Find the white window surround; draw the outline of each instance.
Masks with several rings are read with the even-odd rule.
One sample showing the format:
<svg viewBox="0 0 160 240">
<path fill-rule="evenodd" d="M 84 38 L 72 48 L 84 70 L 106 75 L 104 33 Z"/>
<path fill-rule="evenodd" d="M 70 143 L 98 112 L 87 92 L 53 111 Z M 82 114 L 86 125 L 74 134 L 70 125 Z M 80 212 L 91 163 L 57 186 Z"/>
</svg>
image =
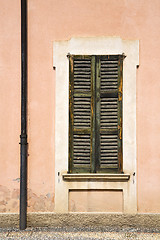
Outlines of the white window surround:
<svg viewBox="0 0 160 240">
<path fill-rule="evenodd" d="M 70 189 L 90 189 L 123 190 L 123 213 L 137 213 L 137 192 L 136 169 L 136 66 L 139 65 L 139 40 L 124 40 L 119 37 L 93 37 L 91 38 L 73 38 L 67 41 L 58 41 L 54 42 L 53 51 L 53 64 L 56 70 L 56 86 L 55 125 L 55 212 L 68 213 L 68 195 Z M 69 134 L 69 61 L 67 57 L 67 53 L 78 55 L 115 55 L 124 53 L 126 56 L 123 63 L 123 166 L 124 176 L 113 174 L 95 174 L 95 180 L 93 173 L 91 178 L 88 174 L 83 174 L 81 181 L 79 181 L 79 174 L 72 177 L 70 173 L 67 178 L 68 164 Z M 102 181 L 96 181 L 97 176 Z M 73 177 L 75 181 L 71 181 Z"/>
</svg>

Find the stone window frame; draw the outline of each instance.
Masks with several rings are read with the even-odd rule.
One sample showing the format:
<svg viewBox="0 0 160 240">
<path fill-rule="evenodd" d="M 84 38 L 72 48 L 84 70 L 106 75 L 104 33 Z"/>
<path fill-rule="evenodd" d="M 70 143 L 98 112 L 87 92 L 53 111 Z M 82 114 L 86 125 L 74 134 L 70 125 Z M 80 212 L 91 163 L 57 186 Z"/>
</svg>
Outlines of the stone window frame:
<svg viewBox="0 0 160 240">
<path fill-rule="evenodd" d="M 73 38 L 67 41 L 55 41 L 53 44 L 53 65 L 56 71 L 56 86 L 55 93 L 56 97 L 55 110 L 55 212 L 68 213 L 68 206 L 69 190 L 74 189 L 96 189 L 119 190 L 123 190 L 123 213 L 137 213 L 137 196 L 136 165 L 136 68 L 139 63 L 139 40 L 124 40 L 119 37 L 93 37 L 91 38 Z M 123 65 L 123 143 L 123 168 L 124 174 L 81 174 L 67 174 L 68 168 L 69 131 L 69 61 L 67 57 L 67 53 L 77 55 L 104 55 L 125 54 L 126 56 Z M 102 180 L 100 181 L 96 181 L 97 178 Z"/>
</svg>

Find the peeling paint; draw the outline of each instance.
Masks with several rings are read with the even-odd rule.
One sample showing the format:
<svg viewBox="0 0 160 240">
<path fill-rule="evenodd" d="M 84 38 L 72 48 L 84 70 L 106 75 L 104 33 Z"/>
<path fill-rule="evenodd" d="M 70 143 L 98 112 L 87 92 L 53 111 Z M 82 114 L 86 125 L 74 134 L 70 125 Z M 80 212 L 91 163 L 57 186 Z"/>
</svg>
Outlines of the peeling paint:
<svg viewBox="0 0 160 240">
<path fill-rule="evenodd" d="M 51 197 L 51 194 L 49 193 L 45 195 L 49 198 Z"/>
<path fill-rule="evenodd" d="M 13 179 L 13 181 L 20 182 L 20 178 L 15 178 L 17 179 Z"/>
<path fill-rule="evenodd" d="M 0 213 L 10 212 L 15 213 L 13 212 L 17 213 L 19 208 L 19 189 L 17 189 L 9 190 L 7 187 L 0 185 Z"/>
<path fill-rule="evenodd" d="M 45 195 L 41 195 L 39 196 L 34 193 L 31 189 L 28 189 L 28 212 L 53 212 L 54 210 L 54 194 L 52 193 L 48 193 Z"/>
<path fill-rule="evenodd" d="M 41 195 L 39 196 L 34 193 L 31 189 L 28 189 L 28 207 L 27 211 L 30 212 L 53 212 L 54 210 L 54 194 L 52 193 L 48 193 L 45 195 Z M 0 213 L 10 212 L 13 213 L 18 213 L 19 211 L 19 207 L 20 191 L 18 188 L 11 190 L 4 186 L 1 186 L 0 184 Z"/>
</svg>

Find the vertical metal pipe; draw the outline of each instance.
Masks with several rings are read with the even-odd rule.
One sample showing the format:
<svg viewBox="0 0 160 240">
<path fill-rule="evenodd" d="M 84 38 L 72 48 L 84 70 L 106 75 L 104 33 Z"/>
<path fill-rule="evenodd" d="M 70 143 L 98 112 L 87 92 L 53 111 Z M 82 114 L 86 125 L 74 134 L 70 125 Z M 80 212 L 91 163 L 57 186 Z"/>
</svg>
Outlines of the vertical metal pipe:
<svg viewBox="0 0 160 240">
<path fill-rule="evenodd" d="M 19 225 L 21 230 L 24 230 L 27 226 L 27 0 L 21 0 L 21 125 L 20 146 L 20 156 L 21 160 L 20 165 L 20 223 Z"/>
</svg>

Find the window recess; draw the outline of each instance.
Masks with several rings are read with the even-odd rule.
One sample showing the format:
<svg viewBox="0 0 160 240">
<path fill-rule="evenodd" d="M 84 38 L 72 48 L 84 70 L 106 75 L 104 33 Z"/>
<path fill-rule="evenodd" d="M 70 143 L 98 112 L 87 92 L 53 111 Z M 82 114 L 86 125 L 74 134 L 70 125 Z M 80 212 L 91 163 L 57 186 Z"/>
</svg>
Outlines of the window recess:
<svg viewBox="0 0 160 240">
<path fill-rule="evenodd" d="M 122 91 L 123 63 L 124 55 L 69 55 L 69 173 L 119 173 L 123 171 L 122 148 Z"/>
</svg>

